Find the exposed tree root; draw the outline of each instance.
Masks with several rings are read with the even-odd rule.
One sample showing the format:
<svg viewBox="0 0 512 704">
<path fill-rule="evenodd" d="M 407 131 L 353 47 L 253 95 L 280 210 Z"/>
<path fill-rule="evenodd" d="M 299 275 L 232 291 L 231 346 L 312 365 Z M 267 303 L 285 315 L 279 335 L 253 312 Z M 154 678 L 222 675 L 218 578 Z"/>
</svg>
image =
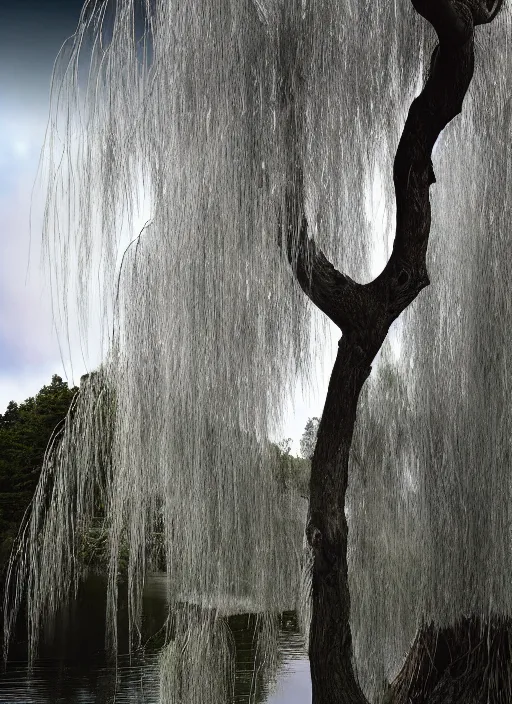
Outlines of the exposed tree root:
<svg viewBox="0 0 512 704">
<path fill-rule="evenodd" d="M 494 616 L 484 622 L 477 616 L 461 620 L 455 626 L 444 628 L 435 628 L 432 624 L 424 626 L 419 632 L 400 673 L 391 686 L 385 701 L 395 704 L 510 704 L 512 700 L 512 619 Z"/>
</svg>

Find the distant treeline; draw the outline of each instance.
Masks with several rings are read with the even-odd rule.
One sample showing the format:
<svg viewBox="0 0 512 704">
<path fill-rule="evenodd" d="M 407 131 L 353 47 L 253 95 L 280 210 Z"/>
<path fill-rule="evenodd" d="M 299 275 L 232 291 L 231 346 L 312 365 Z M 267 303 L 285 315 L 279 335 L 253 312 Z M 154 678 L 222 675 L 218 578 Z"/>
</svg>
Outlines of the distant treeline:
<svg viewBox="0 0 512 704">
<path fill-rule="evenodd" d="M 0 414 L 0 583 L 15 538 L 26 510 L 29 506 L 36 488 L 48 444 L 53 434 L 63 422 L 78 388 L 69 386 L 59 375 L 53 375 L 51 383 L 45 386 L 34 396 L 19 404 L 13 401 L 9 403 L 4 414 Z M 290 441 L 286 440 L 273 447 L 278 456 L 276 465 L 277 473 L 276 479 L 279 485 L 307 497 L 310 468 L 310 460 L 290 455 Z M 301 441 L 301 450 L 308 432 L 310 421 Z"/>
<path fill-rule="evenodd" d="M 74 396 L 78 390 L 76 387 L 69 388 L 67 383 L 59 375 L 54 375 L 49 385 L 43 387 L 36 395 L 19 404 L 13 401 L 9 403 L 4 414 L 0 414 L 0 580 L 13 543 L 24 514 L 33 496 L 39 477 L 46 449 L 53 433 L 59 424 L 63 422 Z"/>
</svg>

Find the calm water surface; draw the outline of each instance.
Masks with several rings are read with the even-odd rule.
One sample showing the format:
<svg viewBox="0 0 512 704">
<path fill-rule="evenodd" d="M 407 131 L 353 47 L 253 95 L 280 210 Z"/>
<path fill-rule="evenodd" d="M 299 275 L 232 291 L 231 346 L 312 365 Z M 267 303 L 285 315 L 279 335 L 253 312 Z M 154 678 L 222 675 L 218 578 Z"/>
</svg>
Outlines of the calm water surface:
<svg viewBox="0 0 512 704">
<path fill-rule="evenodd" d="M 53 638 L 47 638 L 40 650 L 41 656 L 30 675 L 27 666 L 26 642 L 21 627 L 12 646 L 6 671 L 0 673 L 0 704 L 154 704 L 158 702 L 158 653 L 156 647 L 159 631 L 165 620 L 166 608 L 164 580 L 155 574 L 148 582 L 145 596 L 143 641 L 147 646 L 131 656 L 121 651 L 116 663 L 107 659 L 104 650 L 105 616 L 104 584 L 101 578 L 91 576 L 81 590 L 78 601 L 70 610 L 69 614 L 57 624 Z M 295 614 L 291 611 L 281 614 L 279 638 L 280 663 L 275 686 L 271 689 L 254 663 L 256 652 L 255 632 L 256 620 L 255 615 L 240 613 L 229 616 L 228 621 L 234 637 L 236 661 L 235 688 L 235 700 L 237 704 L 309 704 L 311 697 L 309 665 L 298 630 Z M 125 610 L 121 602 L 119 626 L 120 643 L 127 642 L 127 622 Z M 209 675 L 205 671 L 205 682 Z"/>
</svg>

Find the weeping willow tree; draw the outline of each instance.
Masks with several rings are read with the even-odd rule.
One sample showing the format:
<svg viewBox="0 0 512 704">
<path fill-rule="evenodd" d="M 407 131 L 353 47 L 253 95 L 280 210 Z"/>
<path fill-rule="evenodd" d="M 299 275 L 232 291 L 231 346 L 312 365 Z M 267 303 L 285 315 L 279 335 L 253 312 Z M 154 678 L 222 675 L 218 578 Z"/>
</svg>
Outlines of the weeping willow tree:
<svg viewBox="0 0 512 704">
<path fill-rule="evenodd" d="M 275 670 L 275 613 L 297 598 L 299 567 L 294 498 L 276 492 L 267 438 L 279 425 L 292 380 L 309 375 L 319 348 L 312 334 L 311 310 L 319 309 L 342 331 L 312 460 L 305 586 L 311 585 L 309 652 L 315 704 L 362 703 L 382 695 L 382 680 L 394 680 L 384 695 L 394 703 L 510 701 L 510 482 L 508 476 L 507 357 L 495 355 L 488 370 L 489 336 L 498 347 L 488 311 L 506 309 L 506 278 L 498 263 L 506 260 L 506 214 L 495 219 L 501 192 L 508 199 L 509 162 L 485 166 L 510 121 L 510 13 L 508 7 L 490 28 L 478 29 L 482 70 L 473 79 L 475 26 L 492 22 L 501 4 L 481 0 L 416 0 L 398 3 L 321 0 L 119 0 L 115 4 L 87 2 L 76 33 L 57 64 L 51 126 L 46 145 L 48 194 L 44 228 L 59 316 L 65 320 L 76 293 L 80 326 L 85 334 L 91 290 L 101 290 L 102 316 L 108 323 L 108 355 L 100 371 L 85 383 L 59 443 L 49 449 L 31 514 L 12 560 L 6 600 L 6 641 L 22 600 L 26 596 L 31 653 L 35 654 L 43 619 L 51 618 L 78 582 L 77 547 L 92 521 L 98 486 L 105 506 L 109 551 L 108 587 L 111 643 L 116 646 L 115 614 L 121 549 L 129 551 L 127 571 L 131 633 L 139 633 L 148 546 L 156 525 L 162 528 L 170 605 L 170 642 L 162 658 L 161 701 L 230 701 L 229 635 L 219 619 L 237 605 L 262 613 L 261 641 L 270 670 Z M 436 197 L 432 270 L 449 264 L 427 305 L 407 316 L 402 353 L 404 383 L 389 384 L 383 400 L 383 373 L 366 386 L 350 459 L 359 397 L 391 325 L 429 283 L 426 257 L 431 225 L 429 190 L 435 180 L 431 154 L 439 139 L 441 156 L 437 173 L 454 188 Z M 150 198 L 152 219 L 120 258 L 122 224 L 130 229 L 141 188 Z M 373 240 L 394 227 L 392 252 L 381 274 L 371 279 Z M 387 219 L 377 233 L 366 201 L 380 175 Z M 211 661 L 214 675 L 199 687 L 197 660 Z M 471 82 L 472 91 L 455 128 L 442 132 L 460 112 Z M 490 408 L 484 401 L 489 383 L 499 389 Z M 438 42 L 429 61 L 432 27 Z M 492 283 L 481 297 L 482 278 Z"/>
</svg>

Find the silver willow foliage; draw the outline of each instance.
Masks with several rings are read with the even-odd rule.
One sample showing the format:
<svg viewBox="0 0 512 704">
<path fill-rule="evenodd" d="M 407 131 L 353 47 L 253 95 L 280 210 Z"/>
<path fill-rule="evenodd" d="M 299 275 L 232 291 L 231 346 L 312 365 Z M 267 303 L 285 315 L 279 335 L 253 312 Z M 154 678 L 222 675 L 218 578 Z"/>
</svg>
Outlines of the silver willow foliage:
<svg viewBox="0 0 512 704">
<path fill-rule="evenodd" d="M 162 699 L 172 697 L 188 663 L 191 674 L 201 652 L 221 678 L 229 671 L 229 639 L 216 617 L 229 600 L 242 600 L 251 610 L 275 612 L 294 603 L 299 582 L 300 510 L 293 496 L 278 492 L 266 437 L 277 428 L 296 376 L 307 377 L 323 344 L 311 334 L 311 311 L 281 250 L 280 233 L 290 155 L 282 88 L 290 79 L 299 110 L 295 148 L 302 162 L 309 231 L 336 266 L 355 279 L 369 280 L 376 240 L 384 250 L 393 226 L 392 160 L 410 102 L 419 89 L 434 39 L 406 0 L 140 0 L 119 0 L 114 4 L 87 1 L 78 27 L 56 65 L 45 160 L 48 193 L 44 230 L 58 319 L 67 320 L 76 308 L 82 332 L 86 335 L 91 291 L 100 289 L 108 355 L 101 369 L 85 380 L 59 445 L 49 450 L 30 517 L 11 567 L 6 638 L 25 589 L 32 653 L 36 648 L 42 619 L 56 612 L 76 580 L 77 545 L 93 519 L 95 485 L 104 499 L 109 546 L 109 620 L 114 647 L 119 552 L 126 547 L 132 633 L 137 635 L 149 542 L 155 529 L 163 532 L 171 608 L 184 600 L 205 608 L 177 618 L 175 637 L 163 656 Z M 446 131 L 434 161 L 439 186 L 433 189 L 433 232 L 430 259 L 432 285 L 405 317 L 398 384 L 383 373 L 368 385 L 358 424 L 350 486 L 350 562 L 356 666 L 370 695 L 396 670 L 422 618 L 447 623 L 472 609 L 511 612 L 510 485 L 508 466 L 508 329 L 510 321 L 507 230 L 510 183 L 511 14 L 508 8 L 493 26 L 492 51 L 486 29 L 478 30 L 478 70 L 462 117 Z M 151 220 L 121 259 L 123 222 L 131 230 L 141 189 L 151 201 Z M 230 687 L 212 679 L 209 701 L 230 699 Z M 383 222 L 373 223 L 372 196 L 384 199 Z M 178 695 L 199 704 L 205 692 L 192 686 Z M 293 67 L 282 62 L 283 47 L 298 46 Z M 263 627 L 269 654 L 272 629 Z M 503 139 L 502 154 L 491 147 Z M 497 76 L 488 96 L 489 75 Z"/>
</svg>

